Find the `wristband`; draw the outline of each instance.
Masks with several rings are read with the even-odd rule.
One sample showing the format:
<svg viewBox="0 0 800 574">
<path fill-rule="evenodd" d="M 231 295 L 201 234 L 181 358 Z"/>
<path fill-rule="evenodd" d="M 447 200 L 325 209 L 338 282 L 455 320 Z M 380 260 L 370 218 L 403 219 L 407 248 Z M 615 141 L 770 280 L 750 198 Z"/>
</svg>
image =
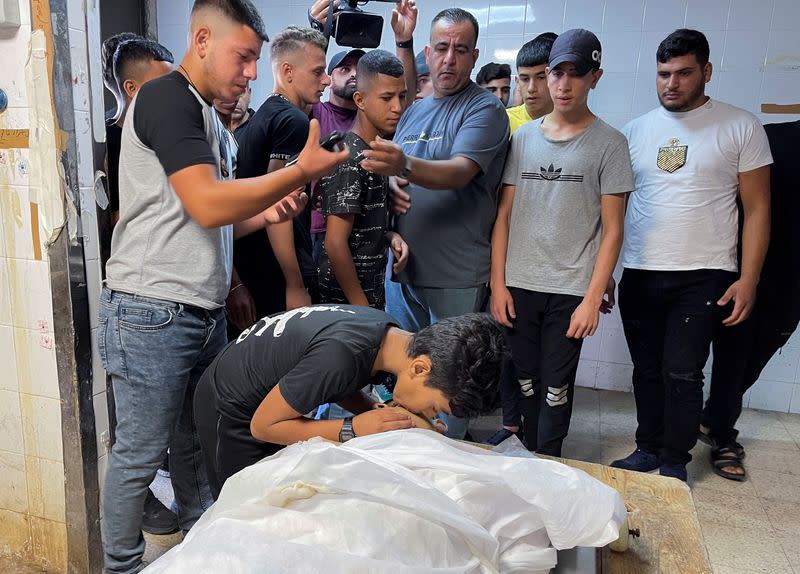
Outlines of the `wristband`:
<svg viewBox="0 0 800 574">
<path fill-rule="evenodd" d="M 229 291 L 228 295 L 230 295 L 239 288 L 244 286 L 244 283 L 241 282 L 236 285 L 232 287 Z"/>
<path fill-rule="evenodd" d="M 412 49 L 413 47 L 413 38 L 406 41 L 401 41 L 403 42 L 396 41 L 396 46 L 397 48 L 408 49 Z"/>
</svg>

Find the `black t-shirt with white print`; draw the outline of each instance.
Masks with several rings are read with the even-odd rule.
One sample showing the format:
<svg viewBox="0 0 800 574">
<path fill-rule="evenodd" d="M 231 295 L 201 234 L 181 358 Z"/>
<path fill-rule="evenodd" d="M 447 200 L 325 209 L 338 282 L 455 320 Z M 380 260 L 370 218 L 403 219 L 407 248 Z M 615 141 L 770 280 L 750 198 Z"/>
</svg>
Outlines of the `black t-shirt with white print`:
<svg viewBox="0 0 800 574">
<path fill-rule="evenodd" d="M 210 367 L 219 412 L 234 420 L 248 423 L 267 394 L 277 385 L 288 404 L 299 413 L 309 413 L 320 404 L 337 402 L 351 395 L 373 381 L 372 369 L 384 336 L 389 326 L 396 325 L 395 321 L 383 311 L 361 306 L 339 305 L 314 305 L 263 318 L 233 341 L 220 353 Z M 374 380 L 381 382 L 385 375 Z"/>
<path fill-rule="evenodd" d="M 302 150 L 308 137 L 309 117 L 281 96 L 274 95 L 267 98 L 247 123 L 246 129 L 236 132 L 239 148 L 237 159 L 237 178 L 255 177 L 266 174 L 270 160 L 287 160 Z M 234 241 L 234 265 L 240 278 L 254 297 L 259 316 L 268 315 L 285 309 L 285 282 L 279 265 L 270 244 L 266 231 L 260 230 Z M 293 220 L 295 250 L 302 275 L 306 277 L 315 275 L 310 234 L 310 207 Z"/>
<path fill-rule="evenodd" d="M 331 215 L 354 215 L 354 220 L 348 243 L 360 284 L 371 307 L 382 309 L 385 301 L 384 282 L 387 260 L 387 247 L 385 236 L 388 225 L 387 197 L 388 193 L 388 178 L 367 171 L 361 167 L 362 153 L 370 148 L 369 144 L 353 132 L 347 132 L 344 142 L 349 148 L 350 156 L 348 160 L 339 165 L 331 175 L 321 178 L 318 190 L 322 198 L 322 213 L 326 218 Z M 348 302 L 335 277 L 327 252 L 323 251 L 319 271 L 320 296 L 323 302 Z"/>
</svg>

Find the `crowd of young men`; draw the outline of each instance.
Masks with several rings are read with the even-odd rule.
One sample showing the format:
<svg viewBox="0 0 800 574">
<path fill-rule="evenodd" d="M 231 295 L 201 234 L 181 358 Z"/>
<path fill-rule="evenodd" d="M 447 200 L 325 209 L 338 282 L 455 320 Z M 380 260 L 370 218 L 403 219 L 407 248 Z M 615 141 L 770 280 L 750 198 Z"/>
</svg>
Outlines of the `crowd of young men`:
<svg viewBox="0 0 800 574">
<path fill-rule="evenodd" d="M 712 445 L 712 467 L 727 478 L 744 478 L 743 451 L 735 430 L 743 395 L 800 321 L 798 237 L 785 218 L 796 208 L 786 142 L 798 132 L 797 122 L 764 130 L 753 114 L 704 96 L 712 71 L 706 38 L 695 30 L 676 30 L 658 46 L 656 80 L 660 106 L 617 131 L 589 110 L 588 97 L 602 79 L 602 47 L 594 33 L 582 29 L 543 34 L 520 47 L 513 91 L 509 66 L 489 64 L 470 80 L 477 59 L 478 22 L 462 8 L 443 10 L 430 23 L 430 43 L 415 56 L 411 39 L 418 20 L 414 0 L 400 1 L 391 18 L 397 52 L 348 50 L 326 59 L 327 39 L 313 28 L 288 27 L 268 45 L 275 86 L 256 112 L 249 108 L 256 63 L 267 36 L 257 10 L 246 0 L 196 0 L 191 14 L 189 47 L 176 71 L 166 49 L 141 37 L 116 37 L 105 44 L 106 84 L 120 103 L 110 122 L 109 169 L 119 206 L 101 303 L 98 347 L 113 386 L 117 421 L 105 489 L 104 547 L 108 572 L 137 572 L 143 568 L 142 509 L 152 480 L 168 451 L 179 529 L 188 530 L 213 501 L 229 476 L 287 444 L 315 436 L 336 440 L 423 424 L 415 415 L 442 418 L 448 437 L 465 438 L 469 418 L 493 409 L 500 394 L 504 424 L 493 443 L 517 433 L 532 451 L 559 456 L 569 428 L 580 348 L 615 304 L 614 270 L 621 256 L 620 312 L 634 365 L 633 379 L 638 415 L 635 452 L 612 465 L 684 479 L 698 433 Z M 367 390 L 393 376 L 395 406 L 385 407 Z M 703 369 L 713 339 L 715 355 L 711 394 L 703 410 Z M 306 416 L 328 402 L 345 408 L 342 420 L 315 420 Z M 323 27 L 331 0 L 318 0 L 308 12 L 315 28 Z M 334 131 L 344 131 L 343 147 L 327 151 L 317 142 Z M 776 238 L 767 255 L 771 218 Z M 770 201 L 770 166 L 776 160 Z"/>
</svg>

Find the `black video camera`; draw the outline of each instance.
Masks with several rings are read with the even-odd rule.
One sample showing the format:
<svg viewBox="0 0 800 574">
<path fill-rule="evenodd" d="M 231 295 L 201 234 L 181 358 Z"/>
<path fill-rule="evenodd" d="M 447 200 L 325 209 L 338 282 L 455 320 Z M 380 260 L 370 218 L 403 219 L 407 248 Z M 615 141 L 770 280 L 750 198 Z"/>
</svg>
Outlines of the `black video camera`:
<svg viewBox="0 0 800 574">
<path fill-rule="evenodd" d="M 380 44 L 384 20 L 382 16 L 365 12 L 358 7 L 371 1 L 378 2 L 395 3 L 399 0 L 341 0 L 339 6 L 334 7 L 334 2 L 331 2 L 327 20 L 324 27 L 309 15 L 311 25 L 324 33 L 327 38 L 334 37 L 337 43 L 341 46 L 356 48 L 377 48 Z"/>
</svg>

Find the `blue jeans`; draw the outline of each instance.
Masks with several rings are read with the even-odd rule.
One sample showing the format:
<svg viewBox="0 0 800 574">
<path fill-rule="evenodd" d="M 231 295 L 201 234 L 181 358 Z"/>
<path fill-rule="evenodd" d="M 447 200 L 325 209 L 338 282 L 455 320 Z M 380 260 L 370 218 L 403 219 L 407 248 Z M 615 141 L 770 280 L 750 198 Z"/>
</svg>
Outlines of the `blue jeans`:
<svg viewBox="0 0 800 574">
<path fill-rule="evenodd" d="M 179 526 L 184 530 L 190 529 L 213 501 L 208 483 L 193 415 L 193 395 L 199 377 L 226 343 L 226 323 L 223 309 L 209 311 L 176 303 L 111 291 L 105 287 L 101 296 L 98 345 L 104 367 L 112 379 L 117 419 L 116 440 L 111 453 L 104 488 L 104 540 L 105 566 L 109 573 L 134 573 L 141 570 L 145 544 L 141 529 L 143 505 L 148 488 L 169 447 L 171 479 L 177 504 Z"/>
<path fill-rule="evenodd" d="M 468 288 L 437 288 L 415 287 L 411 285 L 394 282 L 387 277 L 385 284 L 386 303 L 385 311 L 397 321 L 401 328 L 412 332 L 416 332 L 443 319 L 462 315 L 478 311 L 482 305 L 482 299 L 487 292 L 483 286 Z M 463 439 L 467 431 L 468 420 L 442 414 L 438 415 L 447 423 L 446 436 L 456 439 Z"/>
</svg>

